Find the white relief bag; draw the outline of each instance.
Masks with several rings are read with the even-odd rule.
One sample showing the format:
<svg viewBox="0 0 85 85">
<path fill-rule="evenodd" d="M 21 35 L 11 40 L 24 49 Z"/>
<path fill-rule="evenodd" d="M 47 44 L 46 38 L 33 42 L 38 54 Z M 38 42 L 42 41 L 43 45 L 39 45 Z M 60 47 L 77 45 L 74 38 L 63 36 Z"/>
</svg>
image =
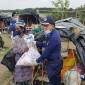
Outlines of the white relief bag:
<svg viewBox="0 0 85 85">
<path fill-rule="evenodd" d="M 40 56 L 39 52 L 37 51 L 38 50 L 33 47 L 32 47 L 28 49 L 30 50 L 29 51 L 24 53 L 18 61 L 16 65 L 23 66 L 35 66 L 39 64 L 36 62 L 36 58 L 37 60 Z"/>
</svg>

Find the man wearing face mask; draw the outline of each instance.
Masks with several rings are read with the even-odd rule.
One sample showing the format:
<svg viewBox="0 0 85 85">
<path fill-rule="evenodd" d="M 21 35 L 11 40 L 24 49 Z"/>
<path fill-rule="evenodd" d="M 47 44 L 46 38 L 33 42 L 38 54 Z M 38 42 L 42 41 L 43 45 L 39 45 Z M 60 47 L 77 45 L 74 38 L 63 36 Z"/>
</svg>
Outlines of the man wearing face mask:
<svg viewBox="0 0 85 85">
<path fill-rule="evenodd" d="M 24 23 L 25 25 L 24 21 L 19 19 L 19 15 L 17 11 L 14 11 L 12 14 L 12 21 L 10 22 L 9 31 L 13 32 L 13 37 L 15 37 L 18 33 L 18 32 L 15 28 L 15 23 L 20 22 Z"/>
<path fill-rule="evenodd" d="M 27 32 L 25 26 L 23 22 L 16 22 L 15 24 L 15 28 L 17 32 L 17 35 L 20 35 L 21 33 L 18 28 L 19 28 L 19 27 L 24 25 L 24 33 L 27 34 Z"/>
<path fill-rule="evenodd" d="M 38 63 L 39 63 L 45 60 L 46 59 L 47 60 L 46 63 L 46 67 L 47 73 L 50 83 L 50 85 L 61 85 L 61 77 L 60 77 L 62 66 L 63 68 L 63 61 L 61 55 L 61 41 L 60 36 L 58 32 L 55 28 L 55 21 L 52 17 L 48 17 L 43 21 L 45 22 L 42 22 L 43 27 L 44 25 L 44 30 L 47 36 L 46 43 L 39 42 L 33 41 L 33 43 L 40 47 L 44 47 L 45 49 L 41 56 L 35 61 Z"/>
</svg>

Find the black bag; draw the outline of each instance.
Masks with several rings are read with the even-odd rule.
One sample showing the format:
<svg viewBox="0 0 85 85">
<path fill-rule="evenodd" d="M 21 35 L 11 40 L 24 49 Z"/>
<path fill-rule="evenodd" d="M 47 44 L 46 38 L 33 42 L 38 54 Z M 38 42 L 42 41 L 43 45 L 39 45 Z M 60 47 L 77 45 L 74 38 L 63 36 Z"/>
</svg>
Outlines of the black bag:
<svg viewBox="0 0 85 85">
<path fill-rule="evenodd" d="M 42 85 L 42 81 L 38 80 L 34 80 L 33 85 Z M 43 85 L 50 85 L 50 82 L 43 81 Z M 62 82 L 61 85 L 64 85 Z"/>
<path fill-rule="evenodd" d="M 38 80 L 34 80 L 33 85 L 42 85 L 42 81 Z M 43 85 L 50 85 L 50 83 L 45 81 L 43 81 Z"/>
<path fill-rule="evenodd" d="M 32 32 L 34 36 L 35 41 L 40 41 L 41 42 L 46 40 L 46 35 L 43 29 L 41 31 L 37 33 L 33 31 Z"/>
<path fill-rule="evenodd" d="M 9 70 L 10 72 L 14 72 L 15 66 L 15 55 L 17 55 L 13 52 L 13 48 L 7 52 L 3 58 L 1 62 L 1 64 L 5 65 Z"/>
<path fill-rule="evenodd" d="M 26 80 L 28 81 L 18 82 L 16 82 L 16 85 L 30 85 L 30 80 Z"/>
</svg>

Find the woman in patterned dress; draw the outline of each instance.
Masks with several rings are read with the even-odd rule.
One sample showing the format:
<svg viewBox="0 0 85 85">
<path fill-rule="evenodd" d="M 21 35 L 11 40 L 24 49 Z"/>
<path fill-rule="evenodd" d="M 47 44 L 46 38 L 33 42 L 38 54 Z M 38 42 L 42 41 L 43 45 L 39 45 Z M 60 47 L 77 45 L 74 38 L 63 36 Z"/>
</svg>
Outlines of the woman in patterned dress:
<svg viewBox="0 0 85 85">
<path fill-rule="evenodd" d="M 16 64 L 18 60 L 19 60 L 23 53 L 29 50 L 27 47 L 27 46 L 24 40 L 24 37 L 28 36 L 25 34 L 26 30 L 24 26 L 25 25 L 20 25 L 15 27 L 18 29 L 18 35 L 14 37 L 12 41 L 13 45 L 13 50 L 16 54 L 15 58 Z M 15 66 L 14 77 L 16 84 L 17 85 L 29 85 L 29 83 L 32 78 L 32 68 L 28 66 Z"/>
</svg>

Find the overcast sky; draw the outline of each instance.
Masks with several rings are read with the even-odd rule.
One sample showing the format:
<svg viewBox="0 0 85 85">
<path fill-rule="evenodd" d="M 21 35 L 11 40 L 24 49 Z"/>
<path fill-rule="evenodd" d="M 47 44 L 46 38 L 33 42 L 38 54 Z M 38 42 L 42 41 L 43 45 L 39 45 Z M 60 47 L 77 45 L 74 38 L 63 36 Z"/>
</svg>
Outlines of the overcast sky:
<svg viewBox="0 0 85 85">
<path fill-rule="evenodd" d="M 58 1 L 56 0 L 0 0 L 0 9 L 5 9 L 3 10 L 8 9 L 19 9 L 30 8 L 43 7 L 54 7 L 51 2 L 52 1 Z M 85 4 L 85 0 L 69 0 L 70 2 L 70 7 L 75 8 L 81 6 L 79 5 L 84 5 Z"/>
</svg>

